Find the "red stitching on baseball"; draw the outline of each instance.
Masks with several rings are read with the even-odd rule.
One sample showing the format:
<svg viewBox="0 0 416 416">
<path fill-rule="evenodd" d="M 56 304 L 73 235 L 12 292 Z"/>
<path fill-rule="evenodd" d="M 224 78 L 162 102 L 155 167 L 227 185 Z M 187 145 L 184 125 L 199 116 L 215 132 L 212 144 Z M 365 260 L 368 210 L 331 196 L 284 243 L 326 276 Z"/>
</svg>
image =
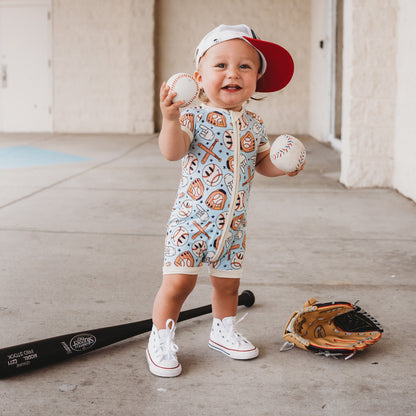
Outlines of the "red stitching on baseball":
<svg viewBox="0 0 416 416">
<path fill-rule="evenodd" d="M 184 77 L 189 78 L 195 82 L 197 89 L 196 87 L 196 92 L 195 92 L 190 100 L 186 101 L 185 100 L 184 106 L 186 106 L 192 102 L 198 96 L 199 92 L 199 87 L 194 78 L 190 75 L 186 73 L 183 73 L 176 77 L 170 86 L 171 90 L 174 89 L 179 79 L 183 78 Z"/>
</svg>

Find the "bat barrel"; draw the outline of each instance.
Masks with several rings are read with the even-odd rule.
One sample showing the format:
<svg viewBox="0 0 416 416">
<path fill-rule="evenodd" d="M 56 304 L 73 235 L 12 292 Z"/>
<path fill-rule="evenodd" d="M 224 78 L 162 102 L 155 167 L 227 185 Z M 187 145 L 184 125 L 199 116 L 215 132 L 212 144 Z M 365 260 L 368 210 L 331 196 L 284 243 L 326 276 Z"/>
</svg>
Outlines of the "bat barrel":
<svg viewBox="0 0 416 416">
<path fill-rule="evenodd" d="M 0 349 L 0 378 L 9 377 L 30 370 L 54 364 L 104 347 L 134 336 L 150 331 L 152 327 L 152 320 L 148 319 L 142 321 L 108 327 L 89 330 L 81 332 L 67 334 L 42 340 L 34 341 L 18 345 Z"/>
</svg>

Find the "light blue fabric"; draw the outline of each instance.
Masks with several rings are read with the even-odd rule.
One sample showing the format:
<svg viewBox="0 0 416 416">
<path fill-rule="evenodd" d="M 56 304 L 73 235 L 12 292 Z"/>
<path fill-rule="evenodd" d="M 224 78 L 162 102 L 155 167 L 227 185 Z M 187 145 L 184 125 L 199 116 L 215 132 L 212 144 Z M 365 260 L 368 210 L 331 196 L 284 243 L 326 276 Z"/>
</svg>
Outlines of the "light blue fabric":
<svg viewBox="0 0 416 416">
<path fill-rule="evenodd" d="M 252 112 L 246 111 L 236 112 L 202 106 L 185 110 L 181 116 L 182 129 L 190 136 L 190 147 L 182 162 L 182 177 L 177 196 L 169 222 L 166 239 L 164 270 L 165 274 L 173 273 L 196 274 L 202 262 L 210 263 L 211 267 L 221 272 L 241 270 L 245 251 L 245 236 L 246 212 L 250 187 L 254 174 L 257 154 L 267 150 L 270 145 L 261 119 Z"/>
</svg>

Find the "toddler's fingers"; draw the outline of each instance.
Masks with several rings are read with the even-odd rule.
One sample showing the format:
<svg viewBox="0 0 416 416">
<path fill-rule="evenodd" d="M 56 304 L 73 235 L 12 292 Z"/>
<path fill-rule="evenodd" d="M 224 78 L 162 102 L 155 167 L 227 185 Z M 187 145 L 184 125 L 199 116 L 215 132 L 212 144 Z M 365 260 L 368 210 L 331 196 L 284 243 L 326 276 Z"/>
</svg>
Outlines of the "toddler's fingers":
<svg viewBox="0 0 416 416">
<path fill-rule="evenodd" d="M 167 85 L 165 81 L 162 85 L 160 92 L 160 100 L 161 102 L 167 100 L 165 99 L 169 98 L 169 101 L 165 104 L 170 104 L 175 96 L 177 95 L 177 93 L 173 91 L 171 91 L 170 86 Z"/>
<path fill-rule="evenodd" d="M 173 101 L 177 94 L 176 92 L 171 92 L 169 91 L 169 87 L 163 88 L 163 92 L 161 89 L 160 101 L 161 105 L 165 106 L 166 107 L 171 107 L 172 109 L 179 110 L 179 109 L 185 102 L 185 100 Z"/>
<path fill-rule="evenodd" d="M 165 101 L 165 100 L 169 94 L 169 88 L 166 84 L 166 82 L 164 82 L 161 87 L 160 92 L 160 100 L 161 102 Z"/>
<path fill-rule="evenodd" d="M 170 87 L 168 86 L 167 86 L 161 92 L 160 99 L 161 103 L 162 103 L 167 106 L 169 106 L 177 103 L 176 101 L 174 104 L 173 100 L 175 96 L 176 98 L 177 93 L 173 91 L 170 91 Z M 180 105 L 181 105 L 185 102 L 183 101 L 182 100 Z"/>
<path fill-rule="evenodd" d="M 299 172 L 303 170 L 305 163 L 300 167 L 300 168 L 292 172 L 287 173 L 287 176 L 296 176 Z"/>
</svg>

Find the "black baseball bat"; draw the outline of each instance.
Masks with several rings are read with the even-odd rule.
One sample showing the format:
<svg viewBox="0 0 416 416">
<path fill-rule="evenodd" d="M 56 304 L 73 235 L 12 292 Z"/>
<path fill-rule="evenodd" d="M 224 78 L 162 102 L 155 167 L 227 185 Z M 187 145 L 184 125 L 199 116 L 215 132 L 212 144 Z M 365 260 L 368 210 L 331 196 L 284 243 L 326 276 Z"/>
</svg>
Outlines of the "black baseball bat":
<svg viewBox="0 0 416 416">
<path fill-rule="evenodd" d="M 0 349 L 0 378 L 10 377 L 26 371 L 57 363 L 104 347 L 149 331 L 152 329 L 152 319 L 139 321 L 130 323 L 67 334 L 55 337 L 30 342 L 18 345 Z M 180 312 L 178 322 L 186 320 L 212 312 L 212 304 Z M 249 307 L 253 305 L 255 301 L 254 294 L 248 290 L 244 290 L 238 297 L 238 305 L 243 305 Z"/>
</svg>

